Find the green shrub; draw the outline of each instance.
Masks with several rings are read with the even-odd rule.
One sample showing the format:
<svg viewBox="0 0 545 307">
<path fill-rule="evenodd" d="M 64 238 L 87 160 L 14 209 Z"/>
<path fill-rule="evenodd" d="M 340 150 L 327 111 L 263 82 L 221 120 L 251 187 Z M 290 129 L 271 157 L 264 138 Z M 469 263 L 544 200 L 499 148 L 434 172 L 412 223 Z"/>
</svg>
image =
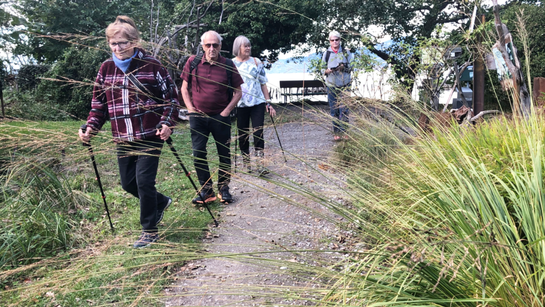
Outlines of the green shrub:
<svg viewBox="0 0 545 307">
<path fill-rule="evenodd" d="M 23 92 L 19 91 L 5 91 L 5 109 L 6 115 L 15 118 L 36 121 L 46 120 L 57 121 L 67 120 L 71 118 L 68 114 L 60 110 L 60 105 L 49 103 L 36 99 L 36 91 L 27 91 Z"/>
<path fill-rule="evenodd" d="M 336 276 L 339 281 L 326 299 L 340 304 L 348 302 L 353 306 L 360 305 L 387 304 L 409 306 L 540 306 L 545 296 L 542 281 L 545 277 L 545 246 L 543 242 L 545 227 L 542 218 L 545 213 L 544 182 L 545 159 L 543 154 L 545 134 L 542 118 L 536 115 L 527 120 L 492 119 L 475 127 L 463 126 L 436 126 L 431 134 L 421 134 L 409 144 L 399 139 L 393 152 L 384 160 L 374 166 L 367 164 L 361 169 L 355 166 L 347 170 L 346 176 L 354 179 L 349 181 L 350 203 L 355 207 L 354 214 L 347 217 L 361 229 L 361 240 L 367 243 L 368 249 L 347 259 L 344 271 Z M 362 184 L 360 171 L 378 180 L 368 180 Z"/>
<path fill-rule="evenodd" d="M 65 51 L 63 58 L 56 63 L 48 73 L 44 75 L 45 79 L 41 81 L 38 87 L 37 96 L 42 100 L 53 107 L 58 109 L 74 118 L 85 119 L 89 113 L 92 96 L 92 89 L 99 67 L 104 60 L 109 57 L 109 54 L 101 50 L 94 49 L 77 46 L 72 46 Z"/>
<path fill-rule="evenodd" d="M 39 77 L 45 74 L 51 67 L 47 65 L 25 65 L 20 68 L 17 77 L 17 84 L 20 90 L 24 91 L 29 90 L 34 90 L 39 83 Z"/>
<path fill-rule="evenodd" d="M 486 75 L 485 80 L 486 86 L 485 84 L 484 110 L 500 110 L 504 112 L 511 112 L 511 107 L 512 101 L 507 93 L 503 90 L 498 77 L 496 71 L 490 71 Z"/>
<path fill-rule="evenodd" d="M 30 65 L 26 65 L 22 66 L 17 75 L 17 85 L 21 91 L 26 91 L 35 89 L 39 82 L 40 82 L 39 77 L 45 74 L 49 69 L 49 65 L 36 65 L 32 64 Z"/>
</svg>

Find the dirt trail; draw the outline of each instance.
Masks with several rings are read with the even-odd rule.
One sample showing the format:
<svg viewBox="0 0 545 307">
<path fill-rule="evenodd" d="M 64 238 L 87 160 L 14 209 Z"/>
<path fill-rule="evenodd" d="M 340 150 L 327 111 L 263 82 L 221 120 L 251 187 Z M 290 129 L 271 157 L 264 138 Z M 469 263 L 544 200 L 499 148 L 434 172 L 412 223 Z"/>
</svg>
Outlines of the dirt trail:
<svg viewBox="0 0 545 307">
<path fill-rule="evenodd" d="M 324 260 L 328 262 L 338 260 L 342 255 L 335 253 L 318 255 L 314 254 L 294 252 L 289 250 L 328 250 L 342 248 L 339 231 L 331 221 L 323 216 L 339 219 L 313 200 L 293 191 L 293 186 L 312 191 L 335 201 L 339 192 L 331 180 L 335 175 L 325 166 L 334 144 L 328 125 L 317 125 L 310 122 L 298 122 L 276 126 L 286 153 L 287 163 L 285 162 L 273 128 L 269 127 L 265 130 L 266 148 L 266 158 L 272 173 L 264 179 L 241 173 L 241 159 L 230 187 L 236 202 L 225 207 L 218 228 L 212 228 L 211 233 L 204 242 L 207 258 L 188 263 L 178 275 L 178 281 L 166 290 L 167 294 L 166 306 L 256 306 L 274 304 L 308 305 L 311 301 L 293 298 L 293 294 L 304 295 L 305 291 L 319 286 L 312 279 L 293 272 L 290 263 L 302 264 Z M 327 177 L 322 176 L 323 172 L 329 173 Z M 302 207 L 312 209 L 312 213 Z"/>
</svg>

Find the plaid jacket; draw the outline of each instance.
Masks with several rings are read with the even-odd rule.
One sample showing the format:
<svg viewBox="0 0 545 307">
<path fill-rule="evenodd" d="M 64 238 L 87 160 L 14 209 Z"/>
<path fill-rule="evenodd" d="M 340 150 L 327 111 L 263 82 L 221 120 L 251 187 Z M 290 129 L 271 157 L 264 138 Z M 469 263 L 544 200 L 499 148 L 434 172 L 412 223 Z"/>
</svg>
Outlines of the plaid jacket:
<svg viewBox="0 0 545 307">
<path fill-rule="evenodd" d="M 140 91 L 116 65 L 111 58 L 105 61 L 101 66 L 96 79 L 93 91 L 93 98 L 91 104 L 91 110 L 87 119 L 87 125 L 98 131 L 109 117 L 111 121 L 112 134 L 115 142 L 119 142 L 139 140 L 159 140 L 160 136 L 155 136 L 157 124 L 165 124 L 173 127 L 178 116 L 178 98 L 177 89 L 169 74 L 159 61 L 138 48 L 137 55 L 133 58 L 126 74 L 133 74 L 147 90 L 147 93 Z"/>
</svg>

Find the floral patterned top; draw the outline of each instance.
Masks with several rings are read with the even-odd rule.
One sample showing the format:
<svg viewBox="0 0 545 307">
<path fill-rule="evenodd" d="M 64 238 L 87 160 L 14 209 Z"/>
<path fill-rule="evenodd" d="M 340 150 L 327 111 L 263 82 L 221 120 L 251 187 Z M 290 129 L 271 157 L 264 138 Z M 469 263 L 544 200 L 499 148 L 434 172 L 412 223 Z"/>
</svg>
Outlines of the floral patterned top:
<svg viewBox="0 0 545 307">
<path fill-rule="evenodd" d="M 266 102 L 260 85 L 266 84 L 268 80 L 265 73 L 265 69 L 263 63 L 259 60 L 252 57 L 243 62 L 238 62 L 235 57 L 233 61 L 244 81 L 241 87 L 243 94 L 236 107 L 250 107 L 261 104 Z"/>
</svg>

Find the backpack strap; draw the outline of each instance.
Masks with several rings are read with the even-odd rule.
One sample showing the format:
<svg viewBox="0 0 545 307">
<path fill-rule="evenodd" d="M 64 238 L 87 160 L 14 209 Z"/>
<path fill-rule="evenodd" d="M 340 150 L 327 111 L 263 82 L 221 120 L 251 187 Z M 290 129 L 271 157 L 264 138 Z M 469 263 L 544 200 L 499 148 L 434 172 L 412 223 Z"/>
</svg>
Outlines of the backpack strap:
<svg viewBox="0 0 545 307">
<path fill-rule="evenodd" d="M 155 100 L 155 98 L 143 84 L 131 73 L 130 74 L 126 74 L 126 75 L 131 82 L 142 92 L 147 95 L 151 98 Z"/>
<path fill-rule="evenodd" d="M 153 93 L 151 93 L 149 89 L 144 86 L 134 75 L 133 73 L 126 74 L 124 71 L 125 76 L 132 82 L 134 86 L 136 86 L 140 92 L 141 92 L 146 96 L 150 98 L 160 105 L 164 103 L 164 102 L 159 99 L 160 98 L 155 97 Z M 138 71 L 140 66 L 140 60 L 136 59 L 137 63 L 137 66 L 136 71 Z"/>
<path fill-rule="evenodd" d="M 232 75 L 234 67 L 233 68 L 234 64 L 233 61 L 230 59 L 226 58 L 226 71 L 228 83 L 227 82 L 228 88 L 228 101 L 230 102 L 233 96 L 232 79 Z"/>
<path fill-rule="evenodd" d="M 202 59 L 202 53 L 198 53 L 190 64 L 190 72 L 191 72 L 195 69 L 196 69 L 200 61 L 201 63 Z"/>
<path fill-rule="evenodd" d="M 190 64 L 189 75 L 189 80 L 188 84 L 190 84 L 192 79 L 192 71 L 197 69 L 198 64 L 202 61 L 202 53 L 198 53 L 193 60 L 192 60 Z"/>
<path fill-rule="evenodd" d="M 331 53 L 331 51 L 328 50 L 326 51 L 325 62 L 327 66 Z"/>
</svg>

